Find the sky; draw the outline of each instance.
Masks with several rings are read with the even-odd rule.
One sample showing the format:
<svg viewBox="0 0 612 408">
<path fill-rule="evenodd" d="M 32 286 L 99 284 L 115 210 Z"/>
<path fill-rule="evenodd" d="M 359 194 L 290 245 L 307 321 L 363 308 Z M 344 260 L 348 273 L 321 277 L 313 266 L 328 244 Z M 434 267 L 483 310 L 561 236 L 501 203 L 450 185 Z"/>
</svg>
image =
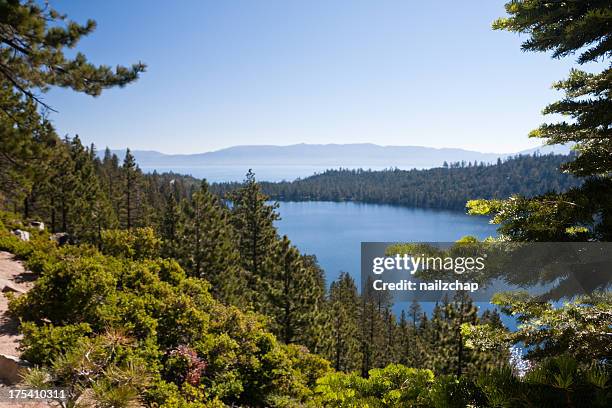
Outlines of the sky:
<svg viewBox="0 0 612 408">
<path fill-rule="evenodd" d="M 79 1 L 52 0 L 50 5 L 79 23 L 94 18 L 99 27 L 76 47 L 94 63 L 111 65 L 144 62 L 149 67 L 137 82 L 124 88 L 108 90 L 96 98 L 57 88 L 44 95 L 44 100 L 59 112 L 50 115 L 60 135 L 79 135 L 83 141 L 101 147 L 155 150 L 167 153 L 199 153 L 237 145 L 315 143 L 367 143 L 462 148 L 487 152 L 511 153 L 542 144 L 526 135 L 546 119 L 540 114 L 545 105 L 560 97 L 550 84 L 565 77 L 574 61 L 551 59 L 549 55 L 521 52 L 520 43 L 526 37 L 490 29 L 492 21 L 504 14 L 504 0 L 440 1 L 389 0 L 274 0 L 182 1 L 132 0 Z"/>
</svg>

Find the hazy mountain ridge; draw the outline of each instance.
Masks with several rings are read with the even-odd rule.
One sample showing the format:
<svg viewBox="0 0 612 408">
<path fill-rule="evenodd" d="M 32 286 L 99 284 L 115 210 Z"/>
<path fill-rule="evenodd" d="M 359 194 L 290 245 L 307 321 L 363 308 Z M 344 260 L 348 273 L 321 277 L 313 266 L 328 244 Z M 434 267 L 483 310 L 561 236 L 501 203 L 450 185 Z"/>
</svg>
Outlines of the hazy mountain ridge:
<svg viewBox="0 0 612 408">
<path fill-rule="evenodd" d="M 565 146 L 544 146 L 513 153 L 486 153 L 456 148 L 437 148 L 418 146 L 382 146 L 374 144 L 365 143 L 361 144 L 298 144 L 285 146 L 267 145 L 248 145 L 231 147 L 210 152 L 191 154 L 166 154 L 155 151 L 137 150 L 132 151 L 140 167 L 189 167 L 231 165 L 280 165 L 284 166 L 299 165 L 325 166 L 336 167 L 342 166 L 353 167 L 383 166 L 409 168 L 426 168 L 442 166 L 443 162 L 474 161 L 489 163 L 498 159 L 519 154 L 532 154 L 537 151 L 543 154 L 553 153 L 558 154 L 568 154 L 569 148 Z M 121 158 L 125 155 L 125 149 L 111 151 Z M 103 156 L 104 151 L 100 151 L 98 155 Z"/>
</svg>

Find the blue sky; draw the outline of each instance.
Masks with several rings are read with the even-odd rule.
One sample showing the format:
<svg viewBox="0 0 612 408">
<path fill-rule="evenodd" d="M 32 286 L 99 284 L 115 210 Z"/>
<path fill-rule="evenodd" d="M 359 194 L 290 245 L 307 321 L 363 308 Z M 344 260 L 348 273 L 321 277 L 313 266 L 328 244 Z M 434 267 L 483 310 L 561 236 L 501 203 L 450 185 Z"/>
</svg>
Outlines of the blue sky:
<svg viewBox="0 0 612 408">
<path fill-rule="evenodd" d="M 566 76 L 572 61 L 552 60 L 548 55 L 521 52 L 519 35 L 491 30 L 491 21 L 504 14 L 503 0 L 456 1 L 266 0 L 191 1 L 115 0 L 78 2 L 53 0 L 51 5 L 80 23 L 91 17 L 98 22 L 98 29 L 78 47 L 96 63 L 127 64 L 142 60 L 149 68 L 138 82 L 122 89 L 113 89 L 96 98 L 54 88 L 44 99 L 60 112 L 51 116 L 61 136 L 78 134 L 87 143 L 95 142 L 98 147 L 145 149 L 173 153 L 195 153 L 244 144 L 342 143 L 370 142 L 385 145 L 418 145 L 438 147 L 458 147 L 489 152 L 511 152 L 538 145 L 540 141 L 526 138 L 529 131 L 545 120 L 539 112 L 559 95 L 549 88 L 552 82 Z"/>
</svg>

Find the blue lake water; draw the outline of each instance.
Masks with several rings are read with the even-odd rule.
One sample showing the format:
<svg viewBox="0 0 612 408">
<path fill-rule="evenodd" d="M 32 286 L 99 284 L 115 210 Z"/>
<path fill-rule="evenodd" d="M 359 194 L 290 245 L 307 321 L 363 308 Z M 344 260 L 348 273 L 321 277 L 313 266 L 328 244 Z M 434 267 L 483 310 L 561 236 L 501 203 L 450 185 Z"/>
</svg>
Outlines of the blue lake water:
<svg viewBox="0 0 612 408">
<path fill-rule="evenodd" d="M 472 235 L 480 239 L 496 235 L 496 226 L 488 224 L 488 218 L 471 216 L 459 212 L 411 208 L 386 205 L 345 202 L 281 202 L 279 212 L 282 219 L 276 222 L 279 232 L 288 236 L 291 240 L 303 253 L 314 254 L 325 271 L 328 284 L 339 276 L 341 271 L 347 271 L 359 282 L 360 268 L 360 245 L 362 241 L 373 241 L 452 242 L 466 235 Z"/>
<path fill-rule="evenodd" d="M 316 255 L 320 265 L 324 269 L 328 286 L 343 270 L 354 277 L 358 285 L 360 280 L 360 250 L 362 241 L 396 242 L 394 241 L 452 242 L 466 235 L 471 235 L 481 239 L 496 235 L 496 226 L 488 224 L 488 218 L 469 216 L 461 212 L 410 208 L 386 205 L 343 202 L 281 202 L 279 210 L 281 218 L 277 223 L 280 234 L 287 235 L 296 246 L 304 253 Z M 392 309 L 397 316 L 409 304 L 397 302 Z M 430 302 L 421 302 L 422 309 L 430 315 L 435 305 Z M 516 322 L 511 317 L 501 316 L 504 323 L 511 328 L 516 327 Z M 475 302 L 481 311 L 495 307 L 486 302 Z"/>
</svg>

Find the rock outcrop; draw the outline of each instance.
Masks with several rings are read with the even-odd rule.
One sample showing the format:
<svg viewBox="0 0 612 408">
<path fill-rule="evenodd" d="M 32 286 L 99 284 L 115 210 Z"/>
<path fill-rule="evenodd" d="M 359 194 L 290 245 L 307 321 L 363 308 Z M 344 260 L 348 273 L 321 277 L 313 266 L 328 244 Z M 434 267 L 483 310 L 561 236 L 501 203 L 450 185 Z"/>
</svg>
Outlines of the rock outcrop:
<svg viewBox="0 0 612 408">
<path fill-rule="evenodd" d="M 24 231 L 20 229 L 16 229 L 12 231 L 13 234 L 23 241 L 29 241 L 30 239 L 30 234 L 28 231 Z"/>
</svg>

